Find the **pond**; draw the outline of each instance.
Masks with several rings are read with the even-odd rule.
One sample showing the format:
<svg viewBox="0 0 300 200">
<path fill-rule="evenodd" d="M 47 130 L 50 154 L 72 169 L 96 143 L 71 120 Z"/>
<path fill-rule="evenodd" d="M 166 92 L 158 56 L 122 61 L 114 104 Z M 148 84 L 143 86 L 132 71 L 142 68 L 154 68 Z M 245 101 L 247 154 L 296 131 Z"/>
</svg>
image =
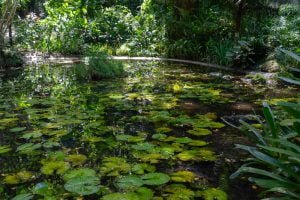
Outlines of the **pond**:
<svg viewBox="0 0 300 200">
<path fill-rule="evenodd" d="M 234 164 L 240 155 L 234 151 L 234 143 L 245 140 L 236 130 L 227 126 L 222 122 L 221 117 L 259 113 L 262 100 L 274 102 L 283 96 L 292 98 L 294 89 L 289 87 L 272 89 L 261 86 L 250 86 L 240 80 L 238 76 L 225 75 L 198 67 L 156 62 L 125 62 L 129 76 L 112 80 L 90 81 L 80 75 L 80 65 L 34 65 L 0 74 L 0 199 L 59 199 L 147 200 L 154 199 L 182 200 L 195 199 L 254 199 L 256 192 L 252 191 L 251 187 L 242 183 L 232 183 L 228 181 L 228 174 L 234 171 Z M 249 191 L 246 197 L 242 196 L 245 190 Z"/>
</svg>

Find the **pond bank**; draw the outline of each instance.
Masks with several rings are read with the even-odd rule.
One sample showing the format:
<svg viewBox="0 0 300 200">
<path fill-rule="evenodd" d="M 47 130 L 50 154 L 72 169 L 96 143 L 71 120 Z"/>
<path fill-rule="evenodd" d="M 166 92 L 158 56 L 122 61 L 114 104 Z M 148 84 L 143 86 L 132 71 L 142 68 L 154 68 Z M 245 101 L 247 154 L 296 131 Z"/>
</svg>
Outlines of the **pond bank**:
<svg viewBox="0 0 300 200">
<path fill-rule="evenodd" d="M 231 68 L 215 64 L 201 62 L 197 61 L 178 59 L 170 58 L 150 57 L 139 57 L 119 56 L 111 56 L 110 59 L 124 61 L 164 61 L 177 63 L 188 64 L 196 65 L 210 68 L 223 70 L 226 71 L 235 71 L 237 70 Z M 78 56 L 52 56 L 32 55 L 29 54 L 25 56 L 25 59 L 27 63 L 46 63 L 44 62 L 59 64 L 68 64 L 84 62 L 88 59 L 88 57 Z M 241 71 L 236 71 L 239 72 L 243 72 Z"/>
</svg>

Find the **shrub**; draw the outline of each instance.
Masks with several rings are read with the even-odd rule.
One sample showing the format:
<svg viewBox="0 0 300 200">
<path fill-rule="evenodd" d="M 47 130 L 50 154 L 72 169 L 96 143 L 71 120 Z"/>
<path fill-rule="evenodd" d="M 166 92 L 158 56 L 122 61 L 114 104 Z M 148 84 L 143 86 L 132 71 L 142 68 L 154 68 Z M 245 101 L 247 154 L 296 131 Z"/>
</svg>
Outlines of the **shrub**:
<svg viewBox="0 0 300 200">
<path fill-rule="evenodd" d="M 86 78 L 90 80 L 98 80 L 108 78 L 113 78 L 120 77 L 124 76 L 125 72 L 123 64 L 120 62 L 112 60 L 106 55 L 102 53 L 92 53 L 87 56 L 88 61 L 88 65 L 80 65 L 75 68 L 76 73 L 79 78 Z"/>
<path fill-rule="evenodd" d="M 0 69 L 3 68 L 18 67 L 22 66 L 24 62 L 20 54 L 13 50 L 0 50 Z"/>
<path fill-rule="evenodd" d="M 300 45 L 300 33 L 299 29 L 300 25 L 300 7 L 299 5 L 289 4 L 285 4 L 287 5 L 282 5 L 279 10 L 279 17 L 276 18 L 273 22 L 272 26 L 270 27 L 269 28 L 270 32 L 269 41 L 272 46 L 276 47 L 280 46 L 283 46 L 293 51 L 296 51 L 297 47 L 298 49 Z"/>
<path fill-rule="evenodd" d="M 230 61 L 232 66 L 238 68 L 245 69 L 253 67 L 256 64 L 263 58 L 265 57 L 267 52 L 267 48 L 264 44 L 262 40 L 262 39 L 251 38 L 247 41 L 238 41 L 238 44 L 231 50 L 227 53 L 227 57 L 228 57 Z"/>
</svg>

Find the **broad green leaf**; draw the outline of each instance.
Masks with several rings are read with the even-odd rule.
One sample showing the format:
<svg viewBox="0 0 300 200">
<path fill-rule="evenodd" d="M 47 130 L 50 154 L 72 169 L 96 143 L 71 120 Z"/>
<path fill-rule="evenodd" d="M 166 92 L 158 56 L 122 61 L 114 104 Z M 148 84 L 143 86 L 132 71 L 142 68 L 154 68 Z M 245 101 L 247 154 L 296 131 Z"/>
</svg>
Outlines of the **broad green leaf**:
<svg viewBox="0 0 300 200">
<path fill-rule="evenodd" d="M 12 200 L 29 200 L 33 199 L 34 196 L 32 194 L 28 193 L 26 194 L 20 194 L 11 199 Z"/>
<path fill-rule="evenodd" d="M 126 189 L 131 189 L 138 188 L 142 186 L 144 184 L 142 179 L 136 176 L 126 176 L 116 179 L 115 183 L 118 188 L 128 190 Z"/>
<path fill-rule="evenodd" d="M 0 154 L 3 154 L 11 151 L 12 149 L 11 150 L 10 146 L 6 145 L 2 146 L 0 146 Z"/>
<path fill-rule="evenodd" d="M 96 193 L 100 190 L 100 180 L 98 177 L 94 176 L 84 176 L 82 177 L 77 177 L 70 179 L 65 183 L 64 187 L 67 191 L 81 195 L 85 196 L 86 195 L 90 195 Z"/>
<path fill-rule="evenodd" d="M 162 173 L 149 173 L 147 174 L 146 174 L 141 177 L 144 182 L 144 184 L 149 185 L 162 185 L 170 181 L 170 177 L 166 174 Z"/>
</svg>

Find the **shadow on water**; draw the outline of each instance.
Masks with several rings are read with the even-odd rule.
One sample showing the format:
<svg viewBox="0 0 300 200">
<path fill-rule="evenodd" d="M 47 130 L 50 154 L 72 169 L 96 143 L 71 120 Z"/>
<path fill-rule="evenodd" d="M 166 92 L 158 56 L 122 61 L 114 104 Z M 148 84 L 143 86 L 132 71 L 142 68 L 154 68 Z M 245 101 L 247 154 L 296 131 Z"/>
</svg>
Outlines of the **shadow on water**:
<svg viewBox="0 0 300 200">
<path fill-rule="evenodd" d="M 70 184 L 65 176 L 77 170 L 88 168 L 101 177 L 101 186 L 86 182 L 95 192 L 88 193 L 84 199 L 97 199 L 110 193 L 121 195 L 115 192 L 123 191 L 125 195 L 137 195 L 141 186 L 147 187 L 148 195 L 168 199 L 201 199 L 210 188 L 218 188 L 216 195 L 224 195 L 221 190 L 227 191 L 230 199 L 256 199 L 257 191 L 243 181 L 229 181 L 227 177 L 236 169 L 243 154 L 234 150 L 234 144 L 248 141 L 235 130 L 221 123 L 220 117 L 260 113 L 259 106 L 260 99 L 272 98 L 271 91 L 257 92 L 256 88 L 246 86 L 234 79 L 228 80 L 222 76 L 214 76 L 211 70 L 181 65 L 174 65 L 155 62 L 125 62 L 128 73 L 126 78 L 106 79 L 95 82 L 82 77 L 74 65 L 50 65 L 28 66 L 24 70 L 9 71 L 0 76 L 0 192 L 2 199 L 9 199 L 19 193 L 33 193 L 40 197 L 44 196 L 69 199 L 81 193 L 65 185 Z M 33 188 L 47 184 L 47 194 L 41 194 Z M 139 182 L 145 175 L 152 176 L 151 183 Z M 123 184 L 118 183 L 120 176 L 125 177 Z M 134 181 L 126 182 L 126 178 L 134 176 Z"/>
</svg>

